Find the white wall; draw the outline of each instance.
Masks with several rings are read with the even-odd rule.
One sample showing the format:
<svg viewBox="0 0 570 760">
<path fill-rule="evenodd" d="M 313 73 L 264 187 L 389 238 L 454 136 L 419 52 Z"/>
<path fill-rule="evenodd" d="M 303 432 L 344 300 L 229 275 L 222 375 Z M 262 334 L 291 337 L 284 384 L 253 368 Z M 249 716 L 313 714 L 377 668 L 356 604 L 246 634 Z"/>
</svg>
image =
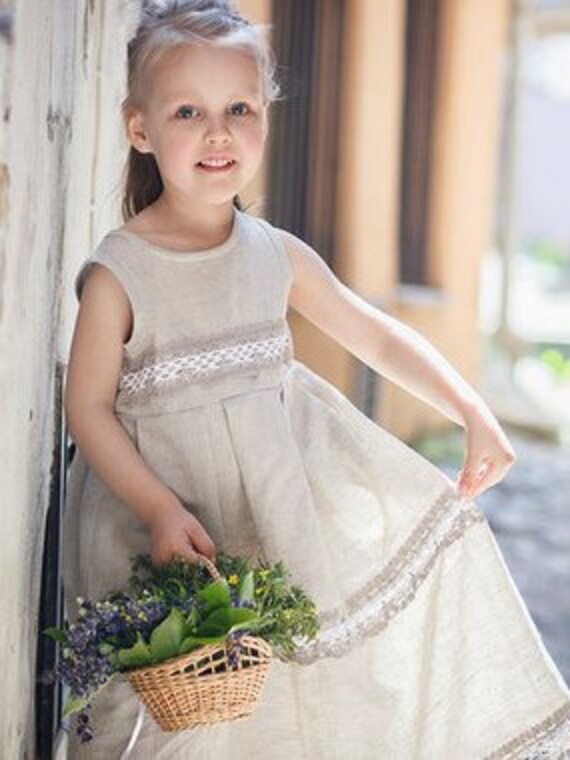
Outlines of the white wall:
<svg viewBox="0 0 570 760">
<path fill-rule="evenodd" d="M 118 183 L 125 149 L 117 107 L 123 94 L 125 43 L 139 8 L 137 0 L 15 0 L 0 2 L 0 10 L 12 12 L 12 41 L 0 40 L 0 62 L 3 79 L 0 88 L 0 212 L 0 518 L 2 546 L 0 553 L 0 652 L 3 678 L 0 693 L 0 758 L 34 758 L 34 700 L 37 621 L 45 516 L 48 504 L 55 426 L 55 363 L 66 360 L 76 308 L 72 287 L 73 273 L 107 228 L 118 225 L 119 196 L 112 194 Z"/>
</svg>

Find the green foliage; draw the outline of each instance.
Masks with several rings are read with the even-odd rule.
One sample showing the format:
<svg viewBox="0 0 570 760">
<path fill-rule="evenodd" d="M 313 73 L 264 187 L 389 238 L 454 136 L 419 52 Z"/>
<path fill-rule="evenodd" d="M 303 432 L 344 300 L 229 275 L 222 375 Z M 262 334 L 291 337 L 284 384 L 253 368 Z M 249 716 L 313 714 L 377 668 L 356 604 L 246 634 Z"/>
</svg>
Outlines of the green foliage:
<svg viewBox="0 0 570 760">
<path fill-rule="evenodd" d="M 566 357 L 561 350 L 553 348 L 549 348 L 542 351 L 539 356 L 540 361 L 543 363 L 553 372 L 555 376 L 561 380 L 565 380 L 570 379 L 570 357 Z"/>
<path fill-rule="evenodd" d="M 61 629 L 53 627 L 50 627 L 43 630 L 43 633 L 51 638 L 55 641 L 59 643 L 65 644 L 67 641 L 67 635 L 65 631 Z"/>
<path fill-rule="evenodd" d="M 226 633 L 222 633 L 215 636 L 196 636 L 192 635 L 185 638 L 181 644 L 180 653 L 188 653 L 201 646 L 209 644 L 218 644 L 225 640 L 227 635 Z"/>
<path fill-rule="evenodd" d="M 87 703 L 87 698 L 71 695 L 67 700 L 63 708 L 62 713 L 62 717 L 65 718 L 75 713 L 80 711 L 86 707 Z"/>
<path fill-rule="evenodd" d="M 179 654 L 181 645 L 184 638 L 186 625 L 184 614 L 176 607 L 171 610 L 169 614 L 152 632 L 150 638 L 150 652 L 153 663 L 158 663 L 168 659 Z"/>
<path fill-rule="evenodd" d="M 152 661 L 151 651 L 149 645 L 145 642 L 140 633 L 138 633 L 136 643 L 131 647 L 118 650 L 118 661 L 125 669 L 129 669 L 149 665 Z"/>
<path fill-rule="evenodd" d="M 258 620 L 258 616 L 253 610 L 245 608 L 231 608 L 229 607 L 219 608 L 210 613 L 204 621 L 198 628 L 197 633 L 201 636 L 216 636 L 223 633 L 228 633 L 233 630 L 237 630 L 241 628 L 248 628 L 251 621 Z"/>
<path fill-rule="evenodd" d="M 454 467 L 460 467 L 463 460 L 463 442 L 461 436 L 455 431 L 446 431 L 441 433 L 433 433 L 417 437 L 414 441 L 410 442 L 411 447 L 431 462 L 435 464 L 447 464 Z"/>
<path fill-rule="evenodd" d="M 214 581 L 206 567 L 177 559 L 167 566 L 154 567 L 148 555 L 137 555 L 132 563 L 137 574 L 131 578 L 130 587 L 134 590 L 144 588 L 156 596 L 171 602 L 187 601 L 192 595 L 196 603 L 193 614 L 203 621 L 217 607 L 229 607 L 232 596 L 239 606 L 232 609 L 239 609 L 251 604 L 258 616 L 243 623 L 243 628 L 266 639 L 273 647 L 279 656 L 286 659 L 294 653 L 297 639 L 311 639 L 316 636 L 319 627 L 315 605 L 302 588 L 290 583 L 290 574 L 281 560 L 273 564 L 262 560 L 243 556 L 234 556 L 219 551 L 216 560 L 216 568 L 222 577 L 222 581 Z M 189 632 L 182 643 L 186 646 L 192 646 L 202 638 L 217 638 L 223 632 L 210 625 L 205 629 L 210 635 L 205 637 L 198 635 L 198 624 L 195 618 L 193 631 Z M 226 636 L 236 626 L 226 628 Z"/>
<path fill-rule="evenodd" d="M 196 593 L 196 598 L 205 602 L 205 608 L 204 612 L 206 613 L 219 607 L 230 606 L 230 591 L 227 579 L 223 578 L 218 581 L 213 582 Z"/>
<path fill-rule="evenodd" d="M 561 246 L 548 240 L 537 240 L 527 246 L 526 251 L 527 255 L 541 263 L 556 268 L 561 268 L 567 264 L 570 260 L 570 252 Z"/>
<path fill-rule="evenodd" d="M 249 570 L 244 573 L 239 585 L 238 592 L 238 596 L 240 603 L 251 602 L 254 600 L 254 575 L 253 570 Z"/>
<path fill-rule="evenodd" d="M 115 673 L 159 663 L 208 644 L 228 642 L 229 651 L 234 645 L 233 637 L 248 633 L 264 638 L 281 658 L 286 660 L 296 649 L 298 639 L 315 638 L 319 627 L 315 605 L 302 588 L 289 582 L 289 574 L 282 562 L 272 564 L 247 557 L 218 553 L 216 565 L 220 578 L 216 580 L 205 566 L 178 559 L 166 566 L 154 567 L 148 554 L 132 558 L 133 573 L 124 589 L 110 592 L 97 602 L 78 598 L 78 618 L 74 623 L 65 622 L 62 628 L 46 628 L 43 633 L 56 641 L 61 651 L 60 670 L 55 674 L 69 685 L 71 694 L 65 705 L 65 715 L 85 711 L 96 693 L 108 683 Z"/>
</svg>

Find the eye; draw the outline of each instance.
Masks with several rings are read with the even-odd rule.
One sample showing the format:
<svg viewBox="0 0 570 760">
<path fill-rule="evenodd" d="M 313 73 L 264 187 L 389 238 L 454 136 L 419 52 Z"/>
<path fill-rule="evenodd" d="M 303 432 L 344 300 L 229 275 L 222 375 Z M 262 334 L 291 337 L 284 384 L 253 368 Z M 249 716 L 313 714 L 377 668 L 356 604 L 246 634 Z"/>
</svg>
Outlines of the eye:
<svg viewBox="0 0 570 760">
<path fill-rule="evenodd" d="M 181 106 L 176 113 L 176 115 L 177 115 L 184 111 L 195 111 L 194 107 L 189 105 L 183 105 L 185 106 Z"/>
<path fill-rule="evenodd" d="M 247 109 L 247 113 L 250 110 L 248 104 L 244 102 L 241 102 L 233 104 L 231 108 L 235 115 L 248 115 L 242 111 L 241 113 L 235 113 L 236 112 L 232 109 L 238 109 L 243 108 Z"/>
</svg>

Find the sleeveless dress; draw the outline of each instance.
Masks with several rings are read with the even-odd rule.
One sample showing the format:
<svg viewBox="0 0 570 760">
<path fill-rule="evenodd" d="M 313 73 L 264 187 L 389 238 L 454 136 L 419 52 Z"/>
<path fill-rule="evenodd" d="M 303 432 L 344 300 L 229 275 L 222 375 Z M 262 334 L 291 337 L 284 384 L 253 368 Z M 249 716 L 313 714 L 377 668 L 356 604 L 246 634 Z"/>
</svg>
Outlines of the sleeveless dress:
<svg viewBox="0 0 570 760">
<path fill-rule="evenodd" d="M 294 358 L 292 337 L 286 318 L 288 293 L 294 275 L 275 226 L 236 208 L 231 236 L 218 247 L 182 254 L 155 246 L 124 228 L 108 232 L 81 267 L 76 280 L 77 298 L 92 264 L 105 265 L 116 275 L 132 303 L 134 330 L 126 346 L 115 406 L 116 415 L 146 464 L 200 520 L 219 550 L 283 561 L 317 603 L 321 628 L 318 639 L 299 649 L 293 664 L 274 658 L 256 710 L 246 718 L 180 732 L 163 733 L 147 713 L 130 758 L 160 760 L 413 760 L 477 760 L 569 757 L 570 742 L 570 692 L 545 647 L 508 570 L 483 512 L 472 500 L 459 497 L 451 480 L 432 463 L 358 410 L 339 390 Z M 63 546 L 63 578 L 68 614 L 73 617 L 76 596 L 95 598 L 127 582 L 132 555 L 150 550 L 147 532 L 135 514 L 118 500 L 89 467 L 78 448 L 69 472 Z M 93 741 L 81 746 L 71 723 L 68 758 L 121 758 L 137 719 L 139 702 L 127 682 L 111 682 L 92 705 Z"/>
</svg>

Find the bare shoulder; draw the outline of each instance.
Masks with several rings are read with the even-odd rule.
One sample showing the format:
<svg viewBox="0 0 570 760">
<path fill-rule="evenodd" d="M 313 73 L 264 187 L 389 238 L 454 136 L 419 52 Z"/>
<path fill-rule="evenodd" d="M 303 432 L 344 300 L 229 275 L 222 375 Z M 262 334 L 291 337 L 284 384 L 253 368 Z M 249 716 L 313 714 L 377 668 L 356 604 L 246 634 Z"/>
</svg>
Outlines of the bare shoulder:
<svg viewBox="0 0 570 760">
<path fill-rule="evenodd" d="M 123 360 L 123 345 L 130 335 L 131 325 L 130 305 L 127 297 L 114 274 L 106 267 L 94 262 L 88 271 L 82 291 L 71 344 L 65 391 L 65 406 L 72 432 L 74 420 L 90 405 L 104 405 L 112 409 Z"/>
<path fill-rule="evenodd" d="M 287 230 L 279 227 L 274 228 L 282 241 L 286 250 L 292 266 L 303 266 L 304 259 L 316 257 L 323 261 L 316 251 L 304 241 L 300 238 Z"/>
<path fill-rule="evenodd" d="M 294 273 L 294 281 L 289 292 L 289 305 L 363 361 L 367 361 L 372 354 L 376 355 L 381 336 L 388 323 L 381 311 L 375 308 L 338 278 L 317 251 L 300 238 L 285 230 L 278 229 Z"/>
<path fill-rule="evenodd" d="M 291 288 L 289 298 L 290 305 L 301 312 L 306 313 L 310 307 L 310 302 L 314 302 L 316 298 L 321 300 L 333 294 L 344 286 L 317 251 L 299 237 L 283 228 L 275 228 L 283 243 L 293 272 L 294 278 Z"/>
<path fill-rule="evenodd" d="M 315 268 L 328 275 L 331 280 L 339 280 L 320 254 L 314 248 L 301 238 L 282 228 L 274 227 L 281 239 L 287 252 L 290 262 L 293 268 L 301 271 L 309 267 Z"/>
<path fill-rule="evenodd" d="M 132 332 L 133 315 L 129 299 L 118 279 L 108 267 L 94 262 L 85 277 L 83 287 L 81 292 L 80 311 L 85 319 L 102 329 L 108 330 L 112 337 L 120 337 L 123 342 L 127 342 Z"/>
</svg>

